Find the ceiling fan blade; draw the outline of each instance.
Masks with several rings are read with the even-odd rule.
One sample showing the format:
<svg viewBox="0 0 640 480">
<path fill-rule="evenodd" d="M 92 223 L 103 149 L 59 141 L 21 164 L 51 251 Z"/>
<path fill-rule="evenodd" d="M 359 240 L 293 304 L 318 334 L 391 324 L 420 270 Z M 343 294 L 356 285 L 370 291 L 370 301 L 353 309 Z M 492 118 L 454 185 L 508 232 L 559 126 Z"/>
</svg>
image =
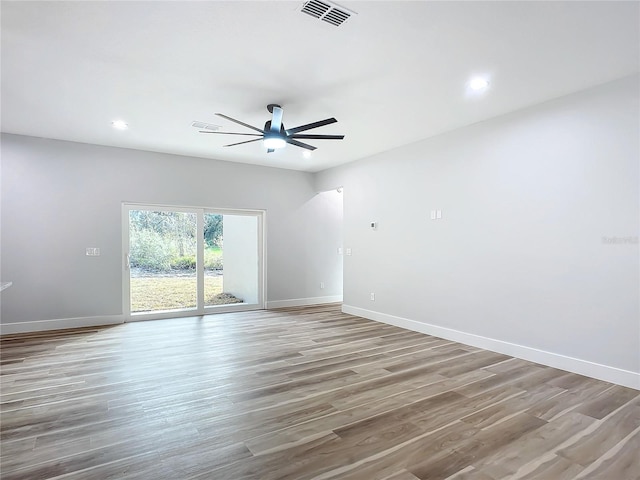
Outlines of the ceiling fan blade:
<svg viewBox="0 0 640 480">
<path fill-rule="evenodd" d="M 282 125 L 283 109 L 280 107 L 274 105 L 270 130 L 273 132 L 279 133 Z"/>
<path fill-rule="evenodd" d="M 295 134 L 288 138 L 301 139 L 331 139 L 340 140 L 344 139 L 344 135 L 327 135 L 305 134 L 300 134 L 302 135 Z"/>
<path fill-rule="evenodd" d="M 312 146 L 295 140 L 290 137 L 287 137 L 286 140 L 287 143 L 309 150 L 315 150 L 317 147 Z"/>
<path fill-rule="evenodd" d="M 228 120 L 259 132 L 263 133 L 263 130 L 251 125 L 245 123 L 220 113 L 216 113 L 216 115 L 217 115 Z"/>
<path fill-rule="evenodd" d="M 239 145 L 253 142 L 262 140 L 262 138 L 256 138 L 258 139 L 254 139 L 236 143 L 231 144 L 227 145 L 224 145 L 224 147 L 227 147 Z"/>
<path fill-rule="evenodd" d="M 331 124 L 338 121 L 334 118 L 327 119 L 296 127 L 286 130 L 286 134 L 289 136 L 298 132 L 304 131 L 315 128 Z"/>
<path fill-rule="evenodd" d="M 199 133 L 219 134 L 232 135 L 252 136 L 263 136 L 258 134 L 241 133 L 229 132 L 209 131 L 199 131 Z"/>
</svg>

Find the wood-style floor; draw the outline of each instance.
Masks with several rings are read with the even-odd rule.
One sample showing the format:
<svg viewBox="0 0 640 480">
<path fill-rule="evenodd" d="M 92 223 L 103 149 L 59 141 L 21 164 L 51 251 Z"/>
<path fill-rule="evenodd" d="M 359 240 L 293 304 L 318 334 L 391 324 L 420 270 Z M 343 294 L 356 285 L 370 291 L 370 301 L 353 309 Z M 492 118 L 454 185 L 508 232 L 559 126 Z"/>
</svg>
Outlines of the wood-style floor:
<svg viewBox="0 0 640 480">
<path fill-rule="evenodd" d="M 341 313 L 338 305 L 331 305 L 123 324 L 117 326 L 9 336 L 1 340 L 1 479 L 83 479 L 217 480 L 266 479 L 416 480 L 581 479 L 628 480 L 640 478 L 640 392 L 532 363 Z"/>
</svg>

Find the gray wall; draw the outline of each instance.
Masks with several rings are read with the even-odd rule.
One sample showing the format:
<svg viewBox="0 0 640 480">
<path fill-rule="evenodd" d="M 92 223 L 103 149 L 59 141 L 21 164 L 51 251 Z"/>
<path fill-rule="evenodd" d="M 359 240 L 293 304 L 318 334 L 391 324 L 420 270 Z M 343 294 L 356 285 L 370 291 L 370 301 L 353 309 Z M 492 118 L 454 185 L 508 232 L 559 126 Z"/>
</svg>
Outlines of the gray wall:
<svg viewBox="0 0 640 480">
<path fill-rule="evenodd" d="M 337 249 L 342 247 L 343 237 L 343 201 L 342 194 L 333 189 L 321 192 L 307 203 L 302 212 L 311 211 L 316 213 L 310 213 L 312 224 L 307 230 L 305 241 L 308 256 L 313 264 L 308 272 L 323 271 L 326 275 L 322 278 L 310 275 L 306 275 L 307 288 L 316 296 L 332 296 L 337 290 L 342 296 L 343 284 L 343 258 Z M 325 288 L 320 289 L 320 282 L 324 282 Z"/>
<path fill-rule="evenodd" d="M 2 323 L 116 315 L 122 314 L 122 292 L 121 203 L 128 202 L 222 208 L 267 209 L 266 231 L 267 251 L 267 302 L 319 296 L 310 285 L 309 278 L 315 279 L 314 284 L 336 273 L 328 270 L 335 267 L 335 256 L 307 248 L 307 234 L 317 231 L 316 218 L 335 218 L 326 202 L 317 201 L 312 174 L 294 171 L 146 152 L 3 134 L 2 145 L 1 279 L 13 281 L 13 286 L 2 293 Z M 341 295 L 341 285 L 328 285 L 321 295 Z M 85 247 L 101 247 L 101 256 L 88 258 L 85 254 Z M 339 231 L 341 227 L 338 221 L 331 227 Z"/>
<path fill-rule="evenodd" d="M 372 318 L 392 319 L 396 317 L 489 339 L 548 352 L 632 372 L 640 372 L 639 251 L 639 78 L 634 76 L 407 146 L 317 174 L 318 190 L 344 185 L 344 242 L 354 253 L 344 261 L 344 305 Z M 430 221 L 430 209 L 442 209 L 442 220 Z M 369 221 L 379 221 L 378 231 L 371 231 Z"/>
</svg>

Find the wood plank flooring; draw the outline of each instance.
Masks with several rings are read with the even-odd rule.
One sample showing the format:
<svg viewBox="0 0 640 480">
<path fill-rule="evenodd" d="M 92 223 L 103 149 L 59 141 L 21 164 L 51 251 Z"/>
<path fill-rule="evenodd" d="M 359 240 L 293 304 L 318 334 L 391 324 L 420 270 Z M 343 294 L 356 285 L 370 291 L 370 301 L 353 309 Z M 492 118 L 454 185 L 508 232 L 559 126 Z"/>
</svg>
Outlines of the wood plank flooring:
<svg viewBox="0 0 640 480">
<path fill-rule="evenodd" d="M 339 305 L 318 306 L 133 323 L 115 326 L 8 336 L 1 339 L 0 477 L 4 480 L 82 479 L 221 480 L 256 479 L 427 480 L 566 480 L 571 479 L 640 480 L 640 392 L 517 359 L 341 313 Z"/>
</svg>

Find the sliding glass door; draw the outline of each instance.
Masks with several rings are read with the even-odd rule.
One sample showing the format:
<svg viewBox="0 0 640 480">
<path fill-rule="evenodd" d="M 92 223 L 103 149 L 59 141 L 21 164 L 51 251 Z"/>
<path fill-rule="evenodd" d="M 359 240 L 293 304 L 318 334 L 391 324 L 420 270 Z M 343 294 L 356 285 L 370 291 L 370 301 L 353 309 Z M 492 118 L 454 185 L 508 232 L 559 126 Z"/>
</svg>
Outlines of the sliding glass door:
<svg viewBox="0 0 640 480">
<path fill-rule="evenodd" d="M 219 311 L 243 310 L 263 308 L 263 254 L 262 228 L 264 211 L 236 211 L 127 204 L 123 206 L 124 288 L 123 294 L 125 311 L 129 319 L 160 318 L 174 316 L 197 315 Z"/>
</svg>

